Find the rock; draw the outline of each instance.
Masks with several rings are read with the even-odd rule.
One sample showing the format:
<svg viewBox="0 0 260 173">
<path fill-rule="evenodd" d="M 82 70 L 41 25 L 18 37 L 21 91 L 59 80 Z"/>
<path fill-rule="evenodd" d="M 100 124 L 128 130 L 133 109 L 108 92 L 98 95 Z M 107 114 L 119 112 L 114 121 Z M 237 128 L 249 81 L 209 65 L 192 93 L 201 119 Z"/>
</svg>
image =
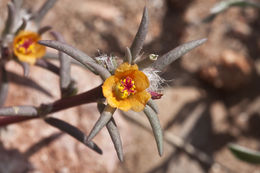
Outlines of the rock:
<svg viewBox="0 0 260 173">
<path fill-rule="evenodd" d="M 225 50 L 220 56 L 219 60 L 210 65 L 206 66 L 203 66 L 203 67 L 199 69 L 199 77 L 215 87 L 216 88 L 226 90 L 232 90 L 240 88 L 245 85 L 249 82 L 252 76 L 254 67 L 250 59 L 232 50 Z"/>
</svg>

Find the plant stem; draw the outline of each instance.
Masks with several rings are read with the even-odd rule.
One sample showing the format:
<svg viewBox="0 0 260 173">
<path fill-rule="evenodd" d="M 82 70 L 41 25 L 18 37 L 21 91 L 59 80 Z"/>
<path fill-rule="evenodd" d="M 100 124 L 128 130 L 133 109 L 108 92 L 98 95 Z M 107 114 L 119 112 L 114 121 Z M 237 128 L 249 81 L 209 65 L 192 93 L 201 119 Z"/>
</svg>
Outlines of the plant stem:
<svg viewBox="0 0 260 173">
<path fill-rule="evenodd" d="M 12 124 L 20 122 L 27 120 L 33 119 L 34 118 L 38 118 L 34 116 L 30 117 L 26 116 L 27 117 L 21 116 L 13 116 L 11 117 L 0 117 L 0 127 L 10 125 L 8 124 Z"/>
<path fill-rule="evenodd" d="M 97 100 L 102 98 L 104 97 L 102 93 L 102 85 L 100 85 L 90 90 L 80 94 L 69 97 L 63 98 L 56 101 L 52 103 L 45 105 L 47 106 L 51 106 L 51 109 L 49 113 L 48 111 L 48 114 L 60 111 L 66 109 L 84 104 L 96 102 Z M 24 121 L 29 120 L 36 118 L 40 118 L 40 116 L 13 116 L 11 117 L 4 117 L 0 118 L 0 127 L 3 126 L 7 126 L 7 125 L 16 123 Z"/>
<path fill-rule="evenodd" d="M 68 97 L 58 100 L 51 104 L 52 105 L 52 109 L 50 113 L 58 112 L 58 111 L 70 108 L 76 106 L 78 106 L 84 104 L 95 102 L 99 99 L 104 97 L 102 93 L 102 85 L 97 86 L 99 87 L 93 88 L 93 89 L 88 91 L 74 96 Z"/>
</svg>

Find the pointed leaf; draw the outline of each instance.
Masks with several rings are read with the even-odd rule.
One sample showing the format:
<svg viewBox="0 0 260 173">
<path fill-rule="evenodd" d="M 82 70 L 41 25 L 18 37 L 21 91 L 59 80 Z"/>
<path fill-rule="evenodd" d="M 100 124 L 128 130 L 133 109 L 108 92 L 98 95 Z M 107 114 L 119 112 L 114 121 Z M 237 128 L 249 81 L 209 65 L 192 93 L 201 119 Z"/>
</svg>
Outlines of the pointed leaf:
<svg viewBox="0 0 260 173">
<path fill-rule="evenodd" d="M 156 103 L 151 99 L 149 101 L 148 99 L 147 105 L 151 107 L 156 114 L 158 114 L 159 110 L 159 109 Z"/>
<path fill-rule="evenodd" d="M 117 153 L 117 155 L 120 161 L 123 162 L 123 150 L 120 134 L 116 124 L 113 117 L 112 117 L 109 122 L 108 122 L 106 126 L 111 138 L 114 145 L 114 147 Z"/>
<path fill-rule="evenodd" d="M 39 141 L 28 148 L 23 154 L 26 158 L 29 158 L 30 157 L 39 151 L 43 148 L 46 147 L 56 140 L 64 135 L 64 133 L 60 132 L 56 133 L 49 135 L 51 136 L 45 137 Z"/>
<path fill-rule="evenodd" d="M 148 31 L 148 11 L 146 7 L 145 6 L 143 13 L 142 19 L 140 25 L 133 42 L 130 48 L 132 55 L 132 61 L 134 61 L 136 59 L 140 52 L 143 46 L 144 41 Z"/>
<path fill-rule="evenodd" d="M 0 106 L 1 108 L 4 104 L 7 97 L 8 91 L 8 83 L 7 74 L 5 69 L 4 66 L 0 68 L 1 72 L 1 76 L 2 74 L 1 79 L 0 94 Z"/>
<path fill-rule="evenodd" d="M 60 88 L 62 97 L 72 96 L 71 95 L 78 89 L 74 86 L 76 85 L 74 81 L 71 78 L 71 59 L 68 55 L 61 51 L 59 51 L 60 70 L 59 72 L 60 76 Z M 57 32 L 52 31 L 51 33 L 55 38 L 58 41 L 66 43 L 65 42 L 65 41 L 61 34 Z"/>
<path fill-rule="evenodd" d="M 55 4 L 57 0 L 46 0 L 45 2 L 41 7 L 33 16 L 33 18 L 36 23 L 40 23 L 47 13 Z"/>
<path fill-rule="evenodd" d="M 46 52 L 46 54 L 41 58 L 44 59 L 59 60 L 59 57 L 57 53 Z M 81 67 L 86 67 L 78 61 L 72 58 L 70 59 L 71 61 L 71 63 L 77 65 Z"/>
<path fill-rule="evenodd" d="M 112 76 L 111 75 L 107 69 L 102 66 L 98 64 L 90 57 L 81 51 L 80 51 L 73 47 L 61 42 L 49 40 L 40 40 L 42 41 L 38 41 L 38 43 L 46 46 L 51 47 L 58 50 L 63 52 L 67 54 L 76 60 L 80 62 L 84 65 L 90 70 L 94 73 L 96 74 L 96 73 L 100 75 L 103 80 L 104 80 L 110 76 Z"/>
<path fill-rule="evenodd" d="M 165 54 L 159 58 L 158 59 L 158 60 L 153 63 L 152 66 L 154 68 L 161 71 L 165 71 L 163 70 L 174 61 L 188 52 L 193 49 L 204 43 L 207 39 L 204 38 L 204 39 L 197 40 L 186 43 L 179 46 Z"/>
<path fill-rule="evenodd" d="M 115 149 L 117 153 L 117 155 L 120 161 L 123 162 L 123 150 L 120 134 L 115 121 L 113 117 L 109 120 L 109 121 L 106 126 L 111 138 Z M 98 102 L 97 107 L 100 113 L 102 113 L 106 106 L 106 105 L 102 103 L 99 103 Z"/>
<path fill-rule="evenodd" d="M 51 118 L 46 118 L 45 121 L 47 123 L 54 127 L 55 127 L 68 134 L 76 139 L 82 143 L 95 151 L 100 154 L 102 154 L 102 150 L 94 143 L 91 141 L 87 141 L 86 138 L 87 138 L 85 134 L 77 128 L 62 120 L 56 118 L 50 117 Z"/>
<path fill-rule="evenodd" d="M 243 161 L 254 164 L 260 164 L 260 152 L 258 151 L 256 151 L 249 149 L 245 147 L 240 146 L 236 144 L 230 144 L 228 147 L 230 151 L 231 151 L 234 156 Z"/>
<path fill-rule="evenodd" d="M 113 117 L 109 120 L 109 121 L 106 126 L 113 143 L 115 149 L 117 153 L 117 155 L 120 161 L 123 162 L 123 150 L 120 134 L 115 121 Z M 98 109 L 100 113 L 102 113 L 106 106 L 106 105 L 102 103 L 98 103 L 97 106 Z"/>
<path fill-rule="evenodd" d="M 131 50 L 127 47 L 126 46 L 125 57 L 124 61 L 129 63 L 130 65 L 132 62 L 132 57 Z"/>
<path fill-rule="evenodd" d="M 210 9 L 211 14 L 216 14 L 220 13 L 233 6 L 237 6 L 244 7 L 248 6 L 258 8 L 260 8 L 260 3 L 258 2 L 251 1 L 245 0 L 225 0 L 227 1 L 222 1 L 214 5 L 214 7 Z"/>
<path fill-rule="evenodd" d="M 38 31 L 38 34 L 41 35 L 48 31 L 52 29 L 52 27 L 50 26 L 43 26 L 45 27 L 41 27 Z"/>
<path fill-rule="evenodd" d="M 214 5 L 214 7 L 210 9 L 210 15 L 203 19 L 203 22 L 210 22 L 219 14 L 234 6 L 243 7 L 250 7 L 259 8 L 260 10 L 260 3 L 258 2 L 251 1 L 245 0 L 224 0 L 226 1 L 221 1 Z"/>
<path fill-rule="evenodd" d="M 23 74 L 26 78 L 27 77 L 29 76 L 30 68 L 29 64 L 25 62 L 20 62 L 19 60 L 19 65 L 20 63 L 23 69 Z"/>
<path fill-rule="evenodd" d="M 16 10 L 19 11 L 23 3 L 23 0 L 12 0 L 12 4 L 13 3 Z"/>
<path fill-rule="evenodd" d="M 87 139 L 89 141 L 91 141 L 100 131 L 109 121 L 112 117 L 112 116 L 116 109 L 111 107 L 108 105 L 107 105 L 99 118 L 92 129 Z"/>
<path fill-rule="evenodd" d="M 27 25 L 27 20 L 24 18 L 22 18 L 22 23 L 20 27 L 16 30 L 15 35 L 17 35 L 20 31 L 25 29 Z"/>
<path fill-rule="evenodd" d="M 163 155 L 163 134 L 160 124 L 159 119 L 157 115 L 154 111 L 150 106 L 146 105 L 144 109 L 144 112 L 148 119 L 151 125 L 153 131 L 157 146 L 160 157 L 161 156 Z"/>
<path fill-rule="evenodd" d="M 8 83 L 7 82 L 5 83 L 2 81 L 0 88 L 0 107 L 2 107 L 5 103 L 7 97 L 8 91 Z"/>
<path fill-rule="evenodd" d="M 7 4 L 8 10 L 8 16 L 6 21 L 4 31 L 3 29 L 2 36 L 4 37 L 8 34 L 12 33 L 15 22 L 15 8 L 13 3 L 12 2 L 8 2 L 8 6 Z"/>
</svg>

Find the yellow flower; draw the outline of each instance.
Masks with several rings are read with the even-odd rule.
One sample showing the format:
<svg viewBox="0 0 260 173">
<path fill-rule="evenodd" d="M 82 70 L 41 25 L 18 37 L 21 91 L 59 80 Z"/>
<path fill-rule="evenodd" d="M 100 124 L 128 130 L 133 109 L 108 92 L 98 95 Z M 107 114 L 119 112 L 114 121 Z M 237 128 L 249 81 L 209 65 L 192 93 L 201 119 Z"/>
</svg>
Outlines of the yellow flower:
<svg viewBox="0 0 260 173">
<path fill-rule="evenodd" d="M 102 87 L 103 91 L 103 95 L 106 97 L 108 104 L 112 107 L 120 109 L 124 111 L 127 111 L 131 109 L 137 112 L 142 111 L 147 102 L 151 97 L 151 96 L 145 89 L 149 87 L 149 81 L 146 75 L 142 72 L 138 70 L 138 66 L 136 65 L 131 65 L 127 63 L 122 63 L 116 70 L 114 75 L 107 78 Z"/>
<path fill-rule="evenodd" d="M 46 47 L 41 45 L 36 42 L 42 39 L 41 38 L 40 35 L 34 32 L 28 31 L 20 31 L 16 37 L 14 38 L 13 45 L 14 54 L 17 56 L 20 61 L 25 62 L 32 64 L 34 64 L 35 63 L 37 58 L 41 58 L 45 53 L 46 51 Z"/>
</svg>

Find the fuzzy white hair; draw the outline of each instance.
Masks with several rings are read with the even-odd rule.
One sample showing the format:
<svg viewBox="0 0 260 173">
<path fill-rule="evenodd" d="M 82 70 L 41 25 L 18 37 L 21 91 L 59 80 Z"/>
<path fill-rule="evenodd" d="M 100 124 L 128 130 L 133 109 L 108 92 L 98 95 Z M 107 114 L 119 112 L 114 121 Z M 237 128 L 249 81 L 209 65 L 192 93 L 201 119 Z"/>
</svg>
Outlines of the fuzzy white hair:
<svg viewBox="0 0 260 173">
<path fill-rule="evenodd" d="M 159 74 L 157 73 L 161 72 L 152 68 L 148 67 L 143 70 L 143 74 L 144 72 L 146 76 L 147 76 L 150 83 L 150 85 L 148 89 L 146 90 L 156 92 L 162 92 L 163 88 L 163 84 L 167 81 L 165 79 L 161 78 Z"/>
</svg>

